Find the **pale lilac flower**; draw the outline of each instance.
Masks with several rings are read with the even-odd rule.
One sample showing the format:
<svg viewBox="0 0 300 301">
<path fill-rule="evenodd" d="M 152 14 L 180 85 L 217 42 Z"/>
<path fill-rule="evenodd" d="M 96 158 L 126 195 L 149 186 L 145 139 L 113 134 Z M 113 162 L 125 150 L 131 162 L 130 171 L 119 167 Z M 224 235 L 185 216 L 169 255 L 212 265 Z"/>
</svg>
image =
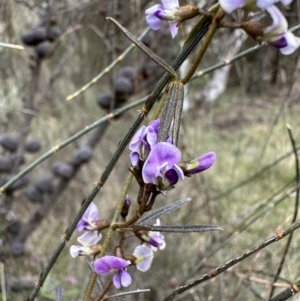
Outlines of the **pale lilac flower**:
<svg viewBox="0 0 300 301">
<path fill-rule="evenodd" d="M 216 158 L 216 154 L 213 152 L 209 152 L 193 160 L 181 163 L 179 165 L 183 170 L 185 176 L 190 176 L 197 173 L 204 171 L 210 168 L 214 163 Z"/>
<path fill-rule="evenodd" d="M 180 20 L 180 18 L 176 14 L 179 7 L 179 5 L 178 0 L 161 0 L 162 4 L 158 4 L 151 7 L 145 11 L 146 17 L 146 22 L 149 27 L 154 30 L 159 30 L 162 25 L 163 21 L 168 21 L 170 30 L 173 39 L 177 35 L 178 31 L 178 29 L 177 25 Z"/>
<path fill-rule="evenodd" d="M 154 255 L 152 250 L 151 247 L 146 244 L 143 244 L 136 247 L 133 253 L 133 255 L 136 258 L 134 262 L 138 270 L 144 272 L 150 269 L 153 258 Z"/>
<path fill-rule="evenodd" d="M 275 3 L 280 1 L 283 5 L 288 5 L 293 1 L 291 0 L 219 0 L 219 2 L 221 6 L 224 10 L 225 12 L 230 13 L 240 8 L 242 8 L 247 11 L 256 11 L 260 9 L 265 9 L 271 6 Z"/>
<path fill-rule="evenodd" d="M 129 148 L 131 151 L 130 157 L 131 163 L 134 167 L 138 166 L 140 160 L 145 161 L 154 145 L 157 143 L 157 135 L 160 123 L 160 119 L 156 120 L 154 120 L 146 127 L 147 126 L 142 126 L 136 133 L 133 137 L 130 143 Z"/>
<path fill-rule="evenodd" d="M 73 258 L 77 257 L 78 256 L 89 256 L 94 255 L 99 253 L 101 247 L 96 245 L 101 239 L 103 235 L 96 233 L 98 232 L 92 232 L 88 231 L 90 232 L 85 232 L 84 234 L 77 238 L 77 241 L 83 246 L 72 245 L 70 248 L 70 253 Z"/>
<path fill-rule="evenodd" d="M 152 241 L 156 241 L 156 247 L 153 243 L 151 244 L 150 242 L 151 247 L 153 251 L 157 251 L 157 249 L 163 250 L 166 246 L 165 239 L 163 235 L 159 232 L 157 231 L 153 231 L 152 237 Z M 160 219 L 156 219 L 156 224 L 155 222 L 154 226 L 161 226 Z"/>
<path fill-rule="evenodd" d="M 143 179 L 145 183 L 151 183 L 157 185 L 157 188 L 162 191 L 167 190 L 177 183 L 179 179 L 184 179 L 183 171 L 179 168 L 178 163 L 181 157 L 181 151 L 173 145 L 169 143 L 165 142 L 160 142 L 155 145 L 152 149 L 143 167 L 142 174 Z"/>
<path fill-rule="evenodd" d="M 266 41 L 274 46 L 279 49 L 282 54 L 288 55 L 294 52 L 300 45 L 300 38 L 294 35 L 288 31 L 288 24 L 284 16 L 276 6 L 272 6 L 267 9 L 268 13 L 270 14 L 273 20 L 272 25 L 264 29 L 262 39 Z"/>
<path fill-rule="evenodd" d="M 130 275 L 126 270 L 126 266 L 130 265 L 130 261 L 125 260 L 121 258 L 113 256 L 105 256 L 103 257 L 95 260 L 94 265 L 95 272 L 98 274 L 105 274 L 110 272 L 114 272 L 115 273 L 113 277 L 113 283 L 116 288 L 120 290 L 121 286 L 126 287 L 127 287 L 131 284 L 132 280 Z"/>
<path fill-rule="evenodd" d="M 94 202 L 92 202 L 88 207 L 83 215 L 81 219 L 78 223 L 76 227 L 77 231 L 87 230 L 92 231 L 96 230 L 97 228 L 95 224 L 95 223 L 98 219 L 98 209 Z"/>
</svg>

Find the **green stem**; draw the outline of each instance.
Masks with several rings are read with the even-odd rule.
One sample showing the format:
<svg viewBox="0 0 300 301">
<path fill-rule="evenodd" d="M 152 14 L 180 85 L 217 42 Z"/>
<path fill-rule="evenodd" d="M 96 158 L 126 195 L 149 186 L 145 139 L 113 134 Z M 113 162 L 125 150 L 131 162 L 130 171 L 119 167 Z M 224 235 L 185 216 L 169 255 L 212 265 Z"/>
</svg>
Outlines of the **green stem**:
<svg viewBox="0 0 300 301">
<path fill-rule="evenodd" d="M 111 225 L 105 238 L 100 255 L 101 258 L 105 253 L 113 236 L 114 230 L 113 224 L 116 223 L 120 215 L 126 195 L 128 191 L 130 185 L 133 178 L 133 174 L 129 173 L 122 192 L 120 197 L 113 217 L 111 223 Z M 93 272 L 87 288 L 84 301 L 90 301 L 91 295 L 92 292 L 97 278 L 97 273 Z"/>
<path fill-rule="evenodd" d="M 214 35 L 218 28 L 218 24 L 216 22 L 212 22 L 210 26 L 208 31 L 202 44 L 200 50 L 197 55 L 194 61 L 192 66 L 186 75 L 181 81 L 181 82 L 184 86 L 191 78 L 195 72 L 204 55 L 205 54 L 207 49 L 211 42 Z"/>
</svg>

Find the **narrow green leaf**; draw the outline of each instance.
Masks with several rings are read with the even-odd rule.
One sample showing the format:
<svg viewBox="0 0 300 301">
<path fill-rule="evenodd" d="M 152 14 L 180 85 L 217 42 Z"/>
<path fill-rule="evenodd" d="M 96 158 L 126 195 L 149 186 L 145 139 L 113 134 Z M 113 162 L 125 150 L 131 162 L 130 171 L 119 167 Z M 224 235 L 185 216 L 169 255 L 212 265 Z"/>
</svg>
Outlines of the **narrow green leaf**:
<svg viewBox="0 0 300 301">
<path fill-rule="evenodd" d="M 179 133 L 181 121 L 182 112 L 184 99 L 184 86 L 182 83 L 178 83 L 176 96 L 175 103 L 174 118 L 173 122 L 172 137 L 172 142 L 176 147 L 178 143 L 178 141 Z"/>
<path fill-rule="evenodd" d="M 171 212 L 172 211 L 176 210 L 185 204 L 191 201 L 191 198 L 186 198 L 181 200 L 180 200 L 170 204 L 164 206 L 155 210 L 138 220 L 137 223 L 139 225 L 143 225 L 151 221 L 155 220 L 161 216 L 165 215 Z"/>
<path fill-rule="evenodd" d="M 119 28 L 128 38 L 131 41 L 154 61 L 166 71 L 171 74 L 174 78 L 177 78 L 177 74 L 175 70 L 162 59 L 154 53 L 140 41 L 134 36 L 124 27 L 114 19 L 110 17 L 107 17 L 107 19 L 112 21 L 115 25 L 119 27 Z"/>
<path fill-rule="evenodd" d="M 162 113 L 160 120 L 160 125 L 157 139 L 159 143 L 160 142 L 164 142 L 167 140 L 174 115 L 177 97 L 178 93 L 178 89 L 179 85 L 183 85 L 181 83 L 177 82 L 171 82 L 169 86 L 169 90 L 167 95 Z"/>
<path fill-rule="evenodd" d="M 222 228 L 216 225 L 195 225 L 179 226 L 175 225 L 165 226 L 146 226 L 134 225 L 133 228 L 135 230 L 145 230 L 149 231 L 168 232 L 182 233 L 195 232 L 203 232 L 219 230 L 223 230 Z"/>
</svg>

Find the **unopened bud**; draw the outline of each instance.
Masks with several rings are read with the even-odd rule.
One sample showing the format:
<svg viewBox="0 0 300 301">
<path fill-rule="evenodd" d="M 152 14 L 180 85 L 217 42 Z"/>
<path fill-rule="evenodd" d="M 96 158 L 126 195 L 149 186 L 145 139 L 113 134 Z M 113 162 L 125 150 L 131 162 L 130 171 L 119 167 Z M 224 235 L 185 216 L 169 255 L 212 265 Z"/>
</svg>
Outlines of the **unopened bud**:
<svg viewBox="0 0 300 301">
<path fill-rule="evenodd" d="M 126 195 L 123 206 L 121 212 L 122 219 L 123 218 L 125 219 L 127 217 L 131 203 L 130 199 L 128 195 Z"/>
<path fill-rule="evenodd" d="M 263 31 L 265 27 L 261 22 L 253 20 L 251 20 L 249 21 L 243 22 L 241 28 L 249 35 L 254 39 L 258 39 L 256 38 L 259 37 L 263 35 Z"/>
</svg>

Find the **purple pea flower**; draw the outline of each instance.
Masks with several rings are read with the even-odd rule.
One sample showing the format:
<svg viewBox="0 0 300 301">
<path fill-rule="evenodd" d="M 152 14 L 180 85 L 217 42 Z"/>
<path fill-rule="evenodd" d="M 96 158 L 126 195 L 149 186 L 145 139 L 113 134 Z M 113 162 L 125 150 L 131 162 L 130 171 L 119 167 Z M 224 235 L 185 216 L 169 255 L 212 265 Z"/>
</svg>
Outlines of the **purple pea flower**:
<svg viewBox="0 0 300 301">
<path fill-rule="evenodd" d="M 201 156 L 196 159 L 190 161 L 179 163 L 179 165 L 182 169 L 184 173 L 185 176 L 190 176 L 197 173 L 204 171 L 210 168 L 214 163 L 216 158 L 216 154 L 213 152 L 209 152 Z"/>
<path fill-rule="evenodd" d="M 242 8 L 247 11 L 257 11 L 260 9 L 265 9 L 271 6 L 275 3 L 279 1 L 279 0 L 255 0 L 257 1 L 249 0 L 219 0 L 219 2 L 221 6 L 224 10 L 225 12 L 230 13 L 237 9 Z M 281 0 L 280 1 L 283 5 L 288 5 L 293 1 L 291 0 Z"/>
<path fill-rule="evenodd" d="M 101 246 L 96 244 L 101 240 L 102 236 L 103 235 L 96 233 L 98 232 L 85 232 L 84 234 L 80 236 L 77 240 L 82 246 L 71 245 L 70 249 L 70 253 L 73 258 L 74 258 L 78 256 L 89 256 L 98 254 L 101 250 Z"/>
<path fill-rule="evenodd" d="M 143 244 L 136 247 L 133 253 L 133 256 L 136 258 L 134 262 L 138 270 L 144 272 L 150 269 L 154 254 L 153 253 L 153 249 L 152 251 L 151 247 L 146 244 Z"/>
<path fill-rule="evenodd" d="M 95 272 L 98 274 L 105 274 L 110 272 L 114 272 L 115 273 L 113 277 L 113 283 L 116 288 L 120 290 L 121 286 L 126 287 L 127 287 L 131 284 L 132 280 L 130 275 L 126 270 L 126 266 L 130 265 L 130 261 L 125 260 L 121 258 L 113 256 L 105 256 L 103 257 L 95 260 L 94 265 Z"/>
<path fill-rule="evenodd" d="M 156 119 L 158 120 L 154 120 L 146 127 L 147 126 L 142 126 L 136 133 L 133 137 L 130 143 L 129 148 L 131 151 L 130 158 L 132 166 L 136 167 L 140 164 L 139 163 L 140 160 L 145 161 L 154 145 L 157 143 L 157 135 L 160 123 L 160 119 Z"/>
<path fill-rule="evenodd" d="M 181 156 L 180 150 L 173 145 L 169 143 L 165 142 L 160 142 L 155 145 L 152 149 L 143 167 L 142 174 L 143 179 L 145 183 L 151 183 L 157 185 L 157 188 L 162 191 L 167 190 L 177 183 L 179 179 L 184 179 L 184 175 L 183 172 L 177 164 L 180 160 Z"/>
<path fill-rule="evenodd" d="M 83 215 L 81 219 L 78 223 L 76 227 L 77 231 L 87 230 L 89 231 L 93 231 L 97 229 L 95 223 L 98 219 L 98 209 L 94 202 L 92 202 L 88 207 Z"/>
<path fill-rule="evenodd" d="M 294 52 L 300 45 L 300 38 L 292 34 L 288 29 L 288 24 L 284 16 L 276 6 L 272 6 L 266 9 L 271 16 L 273 20 L 273 24 L 263 30 L 262 40 L 264 40 L 271 44 L 277 48 L 279 48 L 280 52 L 285 55 L 288 55 Z"/>
<path fill-rule="evenodd" d="M 146 17 L 146 22 L 149 27 L 154 30 L 159 30 L 162 25 L 163 21 L 168 21 L 170 30 L 173 39 L 177 35 L 178 31 L 178 29 L 177 25 L 180 20 L 176 13 L 177 13 L 179 7 L 179 3 L 178 0 L 161 0 L 162 4 L 158 4 L 151 7 L 145 11 Z"/>
</svg>

